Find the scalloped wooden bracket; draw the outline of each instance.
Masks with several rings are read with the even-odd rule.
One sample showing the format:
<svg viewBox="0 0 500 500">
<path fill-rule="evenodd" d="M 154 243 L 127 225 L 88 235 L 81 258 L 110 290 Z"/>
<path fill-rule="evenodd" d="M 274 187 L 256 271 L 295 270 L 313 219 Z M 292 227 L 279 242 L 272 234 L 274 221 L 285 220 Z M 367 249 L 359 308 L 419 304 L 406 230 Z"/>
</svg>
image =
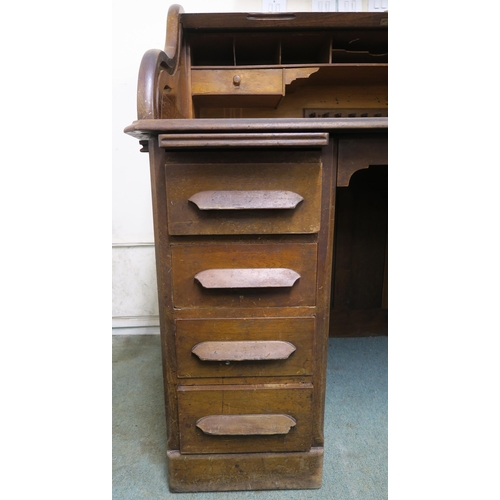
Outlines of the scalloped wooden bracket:
<svg viewBox="0 0 500 500">
<path fill-rule="evenodd" d="M 199 192 L 190 197 L 189 201 L 195 204 L 199 210 L 248 210 L 263 209 L 295 209 L 300 202 L 303 201 L 303 197 L 296 193 L 290 191 L 266 190 L 255 190 L 243 191 L 236 190 L 234 191 L 205 191 Z"/>
<path fill-rule="evenodd" d="M 192 353 L 196 355 L 201 361 L 262 361 L 283 360 L 288 359 L 291 354 L 296 351 L 296 347 L 292 343 L 284 341 L 206 341 L 195 345 L 192 349 Z"/>
<path fill-rule="evenodd" d="M 215 289 L 238 288 L 263 288 L 286 287 L 292 287 L 296 281 L 300 278 L 300 274 L 293 270 L 285 268 L 236 268 L 234 269 L 210 269 L 197 273 L 194 277 L 204 288 Z"/>
<path fill-rule="evenodd" d="M 304 79 L 308 78 L 313 74 L 319 71 L 320 67 L 311 67 L 309 68 L 285 68 L 283 71 L 283 82 L 285 86 L 291 84 L 294 80 L 299 79 Z"/>
<path fill-rule="evenodd" d="M 256 414 L 249 414 L 247 415 L 214 415 L 203 417 L 196 422 L 196 426 L 206 434 L 224 436 L 231 436 L 240 435 L 244 436 L 253 435 L 267 435 L 288 434 L 291 428 L 296 425 L 296 421 L 293 417 L 283 414 L 272 414 L 268 415 Z"/>
<path fill-rule="evenodd" d="M 388 165 L 388 141 L 387 137 L 369 137 L 361 139 L 343 139 L 339 141 L 338 156 L 337 187 L 348 187 L 352 176 L 357 171 L 370 168 L 371 165 Z"/>
</svg>

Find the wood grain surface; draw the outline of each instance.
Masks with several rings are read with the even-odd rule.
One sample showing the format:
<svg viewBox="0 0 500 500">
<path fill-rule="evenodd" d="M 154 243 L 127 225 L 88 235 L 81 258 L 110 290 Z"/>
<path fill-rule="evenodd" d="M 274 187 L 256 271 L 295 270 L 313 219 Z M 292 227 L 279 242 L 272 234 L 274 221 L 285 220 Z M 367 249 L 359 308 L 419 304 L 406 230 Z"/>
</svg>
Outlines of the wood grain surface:
<svg viewBox="0 0 500 500">
<path fill-rule="evenodd" d="M 176 319 L 175 330 L 177 361 L 177 376 L 182 379 L 198 377 L 223 377 L 231 381 L 238 377 L 283 377 L 312 375 L 313 347 L 315 323 L 315 317 L 291 317 L 276 318 L 184 319 Z M 282 342 L 286 345 L 294 346 L 296 350 L 283 359 L 271 359 L 266 355 L 264 360 L 250 359 L 227 363 L 214 360 L 201 360 L 193 350 L 202 343 L 215 344 L 225 342 L 229 350 L 238 349 L 238 343 L 248 344 L 250 342 Z M 250 354 L 246 350 L 242 352 L 249 358 Z M 243 356 L 234 354 L 233 357 Z M 223 350 L 226 356 L 230 355 Z"/>
<path fill-rule="evenodd" d="M 172 247 L 172 266 L 174 306 L 179 307 L 265 307 L 315 305 L 317 245 L 313 243 L 267 244 L 247 244 L 227 243 L 199 245 L 176 245 Z M 291 269 L 301 275 L 292 288 L 271 288 L 207 289 L 194 279 L 197 274 L 208 269 L 253 268 L 282 268 Z"/>
<path fill-rule="evenodd" d="M 289 359 L 289 356 L 297 349 L 294 345 L 288 342 L 278 341 L 224 341 L 220 342 L 214 341 L 202 342 L 193 347 L 192 351 L 201 361 L 237 361 L 268 361 Z"/>
<path fill-rule="evenodd" d="M 299 152 L 295 155 L 286 154 L 280 155 L 275 152 L 247 152 L 243 158 L 241 154 L 217 153 L 205 151 L 203 156 L 204 162 L 200 162 L 200 156 L 195 163 L 192 155 L 179 153 L 171 158 L 178 158 L 179 162 L 170 162 L 166 165 L 169 233 L 175 235 L 216 234 L 307 234 L 316 233 L 320 228 L 321 190 L 321 174 L 322 168 L 318 152 L 307 153 Z M 303 199 L 293 210 L 278 209 L 226 210 L 201 210 L 189 200 L 198 193 L 204 191 L 287 191 L 295 193 Z"/>
<path fill-rule="evenodd" d="M 192 74 L 192 94 L 257 94 L 271 95 L 277 93 L 280 97 L 283 93 L 283 74 L 281 69 L 247 69 L 236 68 L 220 70 L 216 69 L 205 70 L 193 69 Z"/>
<path fill-rule="evenodd" d="M 288 434 L 291 428 L 296 425 L 296 421 L 288 415 L 278 414 L 257 414 L 255 415 L 214 415 L 203 417 L 196 422 L 196 427 L 202 430 L 205 434 L 223 436 L 277 435 Z"/>
<path fill-rule="evenodd" d="M 343 138 L 339 141 L 339 153 L 337 187 L 343 187 L 348 186 L 352 175 L 359 170 L 366 169 L 371 165 L 388 165 L 388 137 L 357 137 Z"/>
<path fill-rule="evenodd" d="M 291 191 L 267 190 L 236 190 L 228 191 L 215 190 L 199 192 L 190 197 L 189 201 L 195 204 L 199 210 L 252 210 L 263 209 L 267 210 L 272 209 L 294 209 L 303 199 L 303 197 Z"/>
<path fill-rule="evenodd" d="M 387 163 L 387 117 L 365 117 L 370 110 L 387 108 L 387 13 L 269 13 L 185 14 L 177 4 L 169 9 L 165 49 L 147 51 L 140 66 L 137 100 L 138 119 L 124 130 L 139 139 L 150 160 L 167 427 L 167 450 L 170 490 L 181 492 L 321 487 L 327 349 L 332 289 L 337 293 L 340 288 L 332 284 L 337 186 L 357 185 L 358 170 Z M 357 263 L 349 266 L 350 305 L 374 307 L 374 292 L 380 288 L 379 304 L 387 308 L 387 252 L 374 235 L 384 229 L 371 214 L 371 190 L 356 191 L 365 215 L 349 233 L 350 242 L 363 241 L 363 245 L 346 245 L 340 230 L 339 263 L 351 256 Z M 306 109 L 352 109 L 351 115 L 363 113 L 363 117 L 324 117 L 306 113 Z M 368 272 L 367 253 L 382 261 L 376 273 Z M 340 285 L 348 282 L 341 271 L 335 277 Z M 346 217 L 340 212 L 340 229 Z"/>
<path fill-rule="evenodd" d="M 291 288 L 296 282 L 300 278 L 300 274 L 291 269 L 281 268 L 231 268 L 227 269 L 210 269 L 197 273 L 193 279 L 199 282 L 203 288 L 212 289 L 257 288 Z"/>
<path fill-rule="evenodd" d="M 312 386 L 308 384 L 270 384 L 266 385 L 240 386 L 180 386 L 178 389 L 181 453 L 217 453 L 301 451 L 308 451 L 311 447 L 312 424 L 311 420 L 312 400 Z M 296 425 L 285 435 L 272 435 L 258 436 L 254 435 L 216 436 L 206 434 L 195 425 L 201 418 L 214 415 L 257 415 L 281 414 L 288 415 L 296 421 Z"/>
<path fill-rule="evenodd" d="M 170 490 L 174 492 L 223 491 L 251 490 L 320 488 L 322 484 L 322 473 L 324 450 L 320 447 L 316 447 L 307 452 L 265 453 L 239 453 L 204 455 L 183 455 L 177 450 L 167 450 L 169 482 Z"/>
</svg>

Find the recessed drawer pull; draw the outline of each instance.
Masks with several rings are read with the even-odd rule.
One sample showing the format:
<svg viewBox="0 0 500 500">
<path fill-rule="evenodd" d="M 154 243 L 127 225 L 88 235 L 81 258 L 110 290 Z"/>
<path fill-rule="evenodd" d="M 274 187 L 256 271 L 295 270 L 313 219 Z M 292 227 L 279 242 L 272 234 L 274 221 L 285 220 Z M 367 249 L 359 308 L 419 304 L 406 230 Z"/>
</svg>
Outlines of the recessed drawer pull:
<svg viewBox="0 0 500 500">
<path fill-rule="evenodd" d="M 296 420 L 288 415 L 281 414 L 267 415 L 255 414 L 257 415 L 214 415 L 203 417 L 197 421 L 196 426 L 206 434 L 213 435 L 265 435 L 288 434 L 291 428 L 296 425 Z"/>
<path fill-rule="evenodd" d="M 192 353 L 196 355 L 201 361 L 249 361 L 272 360 L 281 360 L 288 359 L 291 354 L 296 350 L 295 346 L 289 342 L 283 341 L 207 341 L 198 344 L 192 348 Z"/>
<path fill-rule="evenodd" d="M 296 193 L 291 191 L 269 190 L 256 190 L 242 191 L 236 190 L 234 191 L 203 191 L 195 194 L 188 200 L 197 205 L 200 210 L 241 210 L 276 209 L 294 209 L 304 198 Z"/>
<path fill-rule="evenodd" d="M 225 289 L 230 288 L 259 288 L 282 287 L 292 287 L 300 276 L 298 273 L 290 269 L 282 268 L 247 268 L 243 269 L 209 269 L 198 273 L 193 277 L 205 288 Z"/>
</svg>

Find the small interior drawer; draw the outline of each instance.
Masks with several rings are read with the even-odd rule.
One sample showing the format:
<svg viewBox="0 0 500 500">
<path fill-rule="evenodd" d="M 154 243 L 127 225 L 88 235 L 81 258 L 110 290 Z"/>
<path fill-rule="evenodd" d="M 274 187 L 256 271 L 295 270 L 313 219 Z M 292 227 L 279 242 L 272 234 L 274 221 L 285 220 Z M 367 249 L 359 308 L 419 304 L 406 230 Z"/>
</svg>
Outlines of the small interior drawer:
<svg viewBox="0 0 500 500">
<path fill-rule="evenodd" d="M 175 332 L 177 359 L 177 374 L 178 378 L 292 376 L 312 374 L 313 347 L 315 323 L 315 317 L 299 318 L 180 319 L 176 320 Z"/>
<path fill-rule="evenodd" d="M 216 94 L 243 94 L 284 95 L 283 82 L 283 74 L 281 69 L 247 69 L 236 68 L 232 69 L 213 69 L 207 70 L 193 69 L 191 73 L 191 86 L 193 95 Z"/>
<path fill-rule="evenodd" d="M 169 233 L 174 235 L 221 234 L 306 234 L 317 233 L 320 228 L 321 196 L 321 164 L 317 153 L 317 161 L 273 162 L 260 155 L 260 160 L 246 163 L 241 161 L 242 157 L 250 154 L 241 152 L 236 156 L 232 156 L 236 162 L 168 164 L 166 169 L 167 189 L 168 223 Z M 203 157 L 210 159 L 210 155 L 204 152 Z M 294 155 L 299 160 L 300 154 Z"/>
<path fill-rule="evenodd" d="M 266 307 L 315 306 L 316 281 L 317 243 L 240 244 L 214 244 L 197 245 L 181 244 L 172 246 L 173 299 L 175 308 L 211 307 Z"/>
<path fill-rule="evenodd" d="M 187 454 L 261 452 L 305 451 L 310 450 L 312 433 L 312 384 L 275 384 L 256 386 L 180 386 L 178 392 L 180 443 L 180 451 Z"/>
</svg>

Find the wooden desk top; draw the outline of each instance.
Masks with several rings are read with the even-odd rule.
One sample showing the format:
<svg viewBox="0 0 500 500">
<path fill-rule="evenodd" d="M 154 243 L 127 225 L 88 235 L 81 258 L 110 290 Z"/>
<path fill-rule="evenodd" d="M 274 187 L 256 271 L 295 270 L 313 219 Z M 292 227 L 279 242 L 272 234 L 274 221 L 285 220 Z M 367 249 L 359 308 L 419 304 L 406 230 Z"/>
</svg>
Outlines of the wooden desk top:
<svg viewBox="0 0 500 500">
<path fill-rule="evenodd" d="M 374 132 L 387 133 L 388 127 L 388 117 L 367 117 L 365 118 L 302 118 L 270 119 L 263 118 L 245 119 L 149 119 L 135 121 L 124 129 L 124 132 L 140 140 L 146 140 L 159 134 L 164 134 L 180 132 L 190 133 L 211 132 L 229 132 L 244 131 L 261 132 L 286 131 L 293 132 L 317 130 L 340 133 L 351 133 Z"/>
</svg>

